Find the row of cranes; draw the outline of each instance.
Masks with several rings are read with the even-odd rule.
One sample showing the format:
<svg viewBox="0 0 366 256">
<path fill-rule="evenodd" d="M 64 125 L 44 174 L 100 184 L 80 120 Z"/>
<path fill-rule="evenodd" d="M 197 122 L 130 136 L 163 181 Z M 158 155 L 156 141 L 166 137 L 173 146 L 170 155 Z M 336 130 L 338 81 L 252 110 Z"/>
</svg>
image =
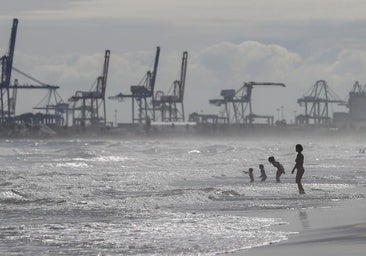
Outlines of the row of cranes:
<svg viewBox="0 0 366 256">
<path fill-rule="evenodd" d="M 49 85 L 44 83 L 21 71 L 13 66 L 13 62 L 18 23 L 18 19 L 14 19 L 11 33 L 8 53 L 1 57 L 0 107 L 0 124 L 12 124 L 16 122 L 30 122 L 33 116 L 29 113 L 26 115 L 15 116 L 16 97 L 18 89 L 46 89 L 48 93 L 34 109 L 41 110 L 46 113 L 37 115 L 38 122 L 58 126 L 70 126 L 69 121 L 69 115 L 72 121 L 71 126 L 84 128 L 88 126 L 99 127 L 104 127 L 107 125 L 106 92 L 110 55 L 110 50 L 105 51 L 102 74 L 98 76 L 92 87 L 89 91 L 76 91 L 74 95 L 69 98 L 65 103 L 57 92 L 60 86 Z M 187 68 L 188 52 L 183 52 L 180 78 L 174 81 L 172 91 L 165 93 L 162 91 L 155 92 L 155 84 L 158 68 L 160 52 L 160 47 L 157 46 L 154 65 L 152 71 L 148 71 L 139 84 L 130 86 L 130 93 L 126 94 L 120 93 L 115 96 L 109 97 L 109 99 L 122 101 L 127 98 L 132 99 L 132 123 L 145 123 L 159 120 L 164 121 L 185 121 L 183 101 Z M 16 78 L 12 84 L 11 78 L 12 76 L 12 70 L 39 84 L 37 85 L 20 85 Z"/>
<path fill-rule="evenodd" d="M 48 92 L 42 101 L 34 108 L 45 112 L 40 122 L 60 126 L 71 126 L 84 128 L 88 126 L 103 127 L 107 125 L 106 93 L 110 56 L 110 50 L 105 50 L 102 74 L 98 77 L 89 91 L 76 91 L 74 95 L 69 98 L 65 103 L 57 92 L 58 86 L 46 84 L 34 78 L 13 66 L 13 62 L 18 21 L 14 18 L 10 38 L 9 49 L 6 55 L 1 57 L 0 106 L 0 124 L 15 122 L 20 118 L 15 116 L 17 89 L 42 89 Z M 121 93 L 107 98 L 114 100 L 123 101 L 127 99 L 131 100 L 132 124 L 151 124 L 151 122 L 185 122 L 184 98 L 188 60 L 188 52 L 184 50 L 181 61 L 179 79 L 173 81 L 170 88 L 167 92 L 160 90 L 154 90 L 158 71 L 160 52 L 160 47 L 157 46 L 152 70 L 148 70 L 138 85 L 131 85 L 129 93 Z M 273 125 L 273 116 L 256 114 L 253 110 L 252 97 L 253 89 L 258 86 L 267 87 L 286 87 L 284 83 L 266 82 L 244 82 L 240 89 L 223 89 L 220 94 L 221 98 L 210 99 L 209 103 L 215 106 L 223 107 L 222 115 L 209 115 L 194 113 L 190 114 L 189 120 L 198 123 L 253 124 L 259 119 L 264 119 L 268 125 Z M 334 103 L 345 104 L 329 87 L 325 80 L 318 80 L 307 94 L 298 100 L 298 104 L 305 107 L 305 113 L 296 117 L 296 124 L 319 124 L 326 125 L 330 124 L 329 105 Z M 36 85 L 19 85 L 17 78 L 11 83 L 12 70 L 38 84 Z M 72 124 L 68 123 L 71 114 Z"/>
<path fill-rule="evenodd" d="M 75 96 L 71 97 L 69 101 L 75 103 L 71 108 L 68 103 L 63 101 L 57 90 L 60 86 L 51 85 L 44 83 L 20 70 L 13 66 L 13 62 L 18 24 L 18 19 L 13 19 L 13 23 L 12 27 L 8 52 L 0 58 L 1 64 L 0 99 L 0 124 L 3 126 L 12 126 L 17 123 L 24 124 L 35 124 L 35 123 L 59 126 L 68 126 L 68 114 L 71 112 L 73 116 L 73 125 L 84 125 L 86 121 L 94 123 L 101 118 L 105 122 L 105 103 L 104 98 L 107 78 L 109 57 L 109 51 L 106 52 L 103 74 L 98 80 L 95 91 L 83 92 L 76 92 Z M 15 115 L 17 96 L 18 89 L 29 90 L 39 89 L 48 91 L 46 95 L 33 109 L 44 111 L 44 114 L 39 113 L 35 115 L 31 113 L 27 113 L 17 116 Z M 37 84 L 29 85 L 20 85 L 17 78 L 11 81 L 13 71 Z M 99 116 L 99 101 L 103 102 L 103 114 L 104 118 Z M 74 116 L 77 111 L 81 112 L 82 120 Z"/>
<path fill-rule="evenodd" d="M 209 100 L 209 103 L 216 106 L 223 106 L 223 114 L 220 118 L 218 115 L 207 115 L 194 113 L 190 115 L 190 120 L 202 123 L 207 123 L 211 121 L 211 123 L 219 123 L 220 121 L 226 124 L 251 124 L 255 123 L 257 119 L 264 119 L 268 125 L 274 125 L 274 117 L 269 115 L 260 115 L 253 113 L 252 95 L 252 91 L 255 86 L 273 86 L 286 87 L 284 83 L 262 82 L 244 82 L 242 87 L 236 90 L 234 89 L 223 89 L 220 94 L 222 98 Z M 301 114 L 295 117 L 295 124 L 300 125 L 330 125 L 331 123 L 330 110 L 329 109 L 331 104 L 336 104 L 346 106 L 346 102 L 339 97 L 329 86 L 325 80 L 318 80 L 303 97 L 299 98 L 297 102 L 300 106 L 304 106 L 304 114 Z M 365 91 L 359 85 L 358 90 Z"/>
<path fill-rule="evenodd" d="M 185 122 L 184 105 L 184 96 L 186 76 L 187 70 L 188 54 L 187 50 L 183 52 L 179 80 L 175 80 L 167 93 L 160 90 L 155 92 L 155 84 L 159 61 L 160 51 L 160 47 L 157 47 L 153 69 L 152 71 L 148 71 L 144 77 L 138 85 L 130 85 L 130 94 L 126 94 L 120 93 L 114 96 L 109 97 L 109 99 L 121 101 L 127 98 L 132 98 L 132 123 L 149 123 L 157 121 L 168 122 Z"/>
</svg>

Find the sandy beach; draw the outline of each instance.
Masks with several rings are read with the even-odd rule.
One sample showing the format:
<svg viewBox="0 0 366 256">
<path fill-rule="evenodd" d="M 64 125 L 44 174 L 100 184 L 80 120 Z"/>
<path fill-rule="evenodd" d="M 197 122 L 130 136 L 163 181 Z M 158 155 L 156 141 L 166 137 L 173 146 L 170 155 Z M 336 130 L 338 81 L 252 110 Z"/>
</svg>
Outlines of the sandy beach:
<svg viewBox="0 0 366 256">
<path fill-rule="evenodd" d="M 269 255 L 295 255 L 299 256 L 306 255 L 348 255 L 366 255 L 366 198 L 356 199 L 339 200 L 331 202 L 330 206 L 321 207 L 310 209 L 287 211 L 277 211 L 273 217 L 279 217 L 290 224 L 277 227 L 275 229 L 298 232 L 290 236 L 288 240 L 242 251 L 236 252 L 230 255 L 264 256 Z M 366 187 L 357 188 L 360 193 L 365 195 Z"/>
</svg>

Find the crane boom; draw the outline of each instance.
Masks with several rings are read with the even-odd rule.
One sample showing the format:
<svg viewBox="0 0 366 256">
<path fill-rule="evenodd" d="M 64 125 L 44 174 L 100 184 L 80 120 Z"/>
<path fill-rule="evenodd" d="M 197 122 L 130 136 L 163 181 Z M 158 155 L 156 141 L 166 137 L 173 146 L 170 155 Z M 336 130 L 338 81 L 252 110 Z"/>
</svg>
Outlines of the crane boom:
<svg viewBox="0 0 366 256">
<path fill-rule="evenodd" d="M 186 73 L 187 67 L 188 53 L 189 52 L 185 51 L 183 53 L 181 69 L 180 79 L 179 94 L 179 101 L 183 101 L 185 87 Z"/>
<path fill-rule="evenodd" d="M 156 52 L 155 60 L 154 64 L 154 68 L 153 70 L 151 79 L 150 84 L 151 94 L 153 97 L 154 93 L 154 89 L 157 73 L 158 66 L 160 53 L 160 48 L 158 45 Z"/>
<path fill-rule="evenodd" d="M 106 50 L 105 52 L 105 56 L 103 68 L 102 81 L 102 88 L 101 93 L 103 98 L 104 98 L 106 89 L 108 73 L 109 65 L 110 54 L 110 50 Z"/>
<path fill-rule="evenodd" d="M 247 83 L 243 83 L 246 84 L 252 85 L 255 86 L 253 85 L 258 86 L 258 85 L 261 86 L 279 86 L 286 87 L 285 84 L 281 83 L 265 82 L 251 82 Z"/>
<path fill-rule="evenodd" d="M 7 61 L 6 70 L 6 77 L 5 84 L 7 88 L 10 84 L 11 75 L 13 59 L 14 55 L 16 38 L 18 22 L 18 19 L 13 19 L 13 23 L 11 33 L 10 41 L 9 45 L 9 49 Z"/>
<path fill-rule="evenodd" d="M 18 22 L 18 19 L 13 19 L 13 23 L 11 31 L 10 41 L 9 44 L 8 55 L 3 56 L 1 59 L 2 68 L 0 86 L 2 88 L 8 88 L 10 85 L 11 78 L 12 66 L 14 54 L 16 38 Z"/>
</svg>

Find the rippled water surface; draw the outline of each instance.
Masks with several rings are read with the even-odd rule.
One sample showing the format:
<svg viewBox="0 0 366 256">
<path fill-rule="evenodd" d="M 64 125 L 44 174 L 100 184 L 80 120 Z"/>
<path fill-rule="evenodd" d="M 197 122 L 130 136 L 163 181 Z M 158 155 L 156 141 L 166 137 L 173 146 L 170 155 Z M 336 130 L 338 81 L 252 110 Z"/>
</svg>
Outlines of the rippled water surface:
<svg viewBox="0 0 366 256">
<path fill-rule="evenodd" d="M 301 209 L 326 205 L 328 201 L 364 197 L 364 195 L 353 192 L 352 188 L 366 183 L 365 155 L 358 150 L 365 147 L 361 142 L 343 143 L 308 141 L 304 143 L 305 167 L 306 171 L 303 182 L 307 194 L 300 196 L 294 183 L 294 176 L 290 174 L 296 155 L 293 142 L 273 139 L 264 141 L 253 141 L 242 139 L 204 139 L 191 138 L 171 140 L 134 139 L 128 140 L 0 140 L 0 158 L 2 165 L 0 169 L 0 250 L 3 255 L 195 255 L 213 255 L 262 245 L 287 239 L 291 233 L 270 228 L 287 223 L 280 219 L 271 217 L 271 211 L 277 209 Z M 275 170 L 266 162 L 269 155 L 274 155 L 285 167 L 287 173 L 281 177 L 283 183 L 275 184 Z M 268 178 L 265 183 L 259 182 L 258 164 L 264 163 Z M 245 212 L 268 211 L 268 218 L 246 217 Z M 249 184 L 249 177 L 241 171 L 254 167 L 256 181 Z"/>
</svg>

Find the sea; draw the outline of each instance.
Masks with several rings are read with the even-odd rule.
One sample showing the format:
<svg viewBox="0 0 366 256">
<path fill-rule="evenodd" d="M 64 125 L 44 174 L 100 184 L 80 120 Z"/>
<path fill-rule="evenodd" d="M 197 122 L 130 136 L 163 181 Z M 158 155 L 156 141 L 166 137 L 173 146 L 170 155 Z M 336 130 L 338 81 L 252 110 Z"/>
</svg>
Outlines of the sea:
<svg viewBox="0 0 366 256">
<path fill-rule="evenodd" d="M 0 139 L 0 255 L 191 255 L 220 255 L 287 240 L 297 232 L 287 229 L 288 220 L 272 216 L 274 211 L 296 211 L 320 207 L 329 207 L 331 201 L 358 199 L 366 196 L 362 193 L 356 192 L 355 188 L 366 185 L 366 140 L 303 138 L 290 139 L 275 137 L 258 138 L 226 137 L 193 137 L 159 138 L 144 137 L 136 138 L 42 139 Z M 299 195 L 292 170 L 296 156 L 295 146 L 298 142 L 304 146 L 305 168 L 303 183 L 306 195 Z M 275 183 L 275 168 L 266 160 L 273 155 L 285 168 L 286 173 L 281 176 L 281 183 Z M 260 182 L 258 164 L 263 164 L 268 177 L 265 182 Z M 251 183 L 248 175 L 244 172 L 253 167 L 255 181 Z"/>
</svg>

